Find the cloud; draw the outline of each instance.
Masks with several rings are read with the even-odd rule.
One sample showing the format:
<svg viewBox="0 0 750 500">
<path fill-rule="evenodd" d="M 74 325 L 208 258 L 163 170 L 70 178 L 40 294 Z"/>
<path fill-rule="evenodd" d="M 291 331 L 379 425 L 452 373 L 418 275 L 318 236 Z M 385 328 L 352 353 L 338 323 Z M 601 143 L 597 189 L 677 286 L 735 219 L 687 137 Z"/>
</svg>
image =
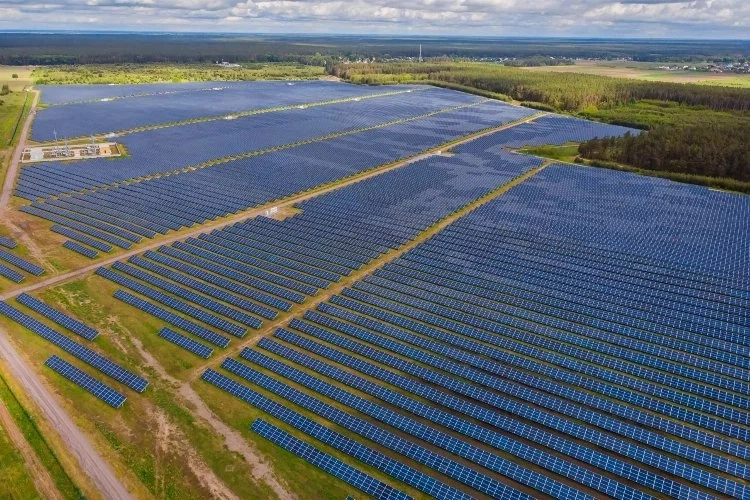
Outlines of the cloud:
<svg viewBox="0 0 750 500">
<path fill-rule="evenodd" d="M 380 34 L 494 35 L 606 37 L 645 36 L 702 38 L 746 38 L 750 28 L 750 2 L 745 0 L 413 0 L 406 2 L 399 0 L 66 0 L 0 0 L 0 29 L 86 29 L 103 19 L 117 19 L 116 29 L 172 31 L 219 31 L 226 30 L 256 32 L 294 32 Z M 97 26 L 98 30 L 116 26 Z"/>
</svg>

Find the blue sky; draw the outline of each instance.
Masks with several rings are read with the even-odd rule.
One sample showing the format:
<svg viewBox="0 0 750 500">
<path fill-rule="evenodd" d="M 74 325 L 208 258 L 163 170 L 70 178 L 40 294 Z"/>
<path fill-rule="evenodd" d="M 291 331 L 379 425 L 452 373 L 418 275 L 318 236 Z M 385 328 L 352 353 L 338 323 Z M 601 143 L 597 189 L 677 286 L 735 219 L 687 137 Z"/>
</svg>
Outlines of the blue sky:
<svg viewBox="0 0 750 500">
<path fill-rule="evenodd" d="M 36 29 L 113 30 L 214 32 L 342 33 L 420 35 L 554 36 L 595 37 L 721 38 L 750 39 L 750 0 L 692 0 L 688 1 L 650 0 L 385 0 L 270 0 L 266 1 L 210 0 L 0 0 L 0 30 Z"/>
</svg>

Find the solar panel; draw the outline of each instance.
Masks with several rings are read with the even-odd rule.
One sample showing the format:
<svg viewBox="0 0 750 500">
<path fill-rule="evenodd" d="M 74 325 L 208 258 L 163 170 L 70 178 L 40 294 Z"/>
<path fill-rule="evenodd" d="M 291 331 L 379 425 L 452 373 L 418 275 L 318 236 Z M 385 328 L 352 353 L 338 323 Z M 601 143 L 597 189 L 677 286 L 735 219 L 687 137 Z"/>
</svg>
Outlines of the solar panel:
<svg viewBox="0 0 750 500">
<path fill-rule="evenodd" d="M 60 325 L 88 340 L 93 340 L 98 336 L 98 332 L 94 329 L 75 319 L 54 309 L 40 300 L 23 292 L 15 298 L 20 303 Z"/>
<path fill-rule="evenodd" d="M 124 404 L 126 397 L 105 384 L 92 377 L 59 357 L 52 355 L 44 364 L 50 368 L 95 396 L 114 408 L 118 409 Z"/>
<path fill-rule="evenodd" d="M 4 302 L 0 302 L 0 313 L 10 318 L 45 339 L 105 374 L 129 387 L 137 392 L 143 392 L 148 385 L 147 381 L 88 348 L 72 340 Z"/>
<path fill-rule="evenodd" d="M 337 449 L 362 462 L 377 468 L 395 478 L 420 490 L 435 498 L 448 499 L 467 499 L 471 497 L 425 474 L 403 464 L 362 444 L 297 413 L 237 382 L 211 369 L 207 369 L 201 377 L 205 381 L 212 384 L 311 436 Z"/>
<path fill-rule="evenodd" d="M 16 242 L 9 238 L 8 237 L 0 236 L 0 245 L 1 245 L 7 248 L 13 249 L 17 246 Z"/>
<path fill-rule="evenodd" d="M 393 499 L 404 500 L 411 499 L 411 497 L 368 475 L 352 467 L 306 443 L 292 436 L 286 432 L 272 425 L 261 419 L 257 419 L 251 426 L 252 430 L 267 439 L 360 490 L 379 499 Z"/>
<path fill-rule="evenodd" d="M 96 251 L 90 248 L 84 246 L 76 242 L 70 240 L 66 240 L 62 246 L 70 250 L 92 259 L 98 255 Z"/>
<path fill-rule="evenodd" d="M 33 275 L 38 276 L 44 273 L 44 269 L 21 258 L 4 250 L 0 249 L 0 259 L 1 259 Z"/>
<path fill-rule="evenodd" d="M 15 270 L 1 264 L 0 265 L 0 275 L 7 278 L 16 283 L 19 283 L 25 279 L 24 275 L 23 275 Z"/>
<path fill-rule="evenodd" d="M 213 353 L 213 349 L 190 338 L 173 331 L 166 327 L 163 327 L 158 333 L 159 336 L 205 359 L 207 359 Z"/>
<path fill-rule="evenodd" d="M 209 313 L 197 307 L 182 301 L 178 300 L 167 294 L 163 293 L 104 267 L 99 267 L 96 271 L 97 274 L 143 295 L 164 305 L 194 318 L 223 331 L 241 338 L 246 334 L 247 329 L 213 314 Z M 207 340 L 212 338 L 223 344 L 223 341 L 214 334 L 208 334 L 204 332 Z"/>
<path fill-rule="evenodd" d="M 122 290 L 117 290 L 113 296 L 118 299 L 169 323 L 211 343 L 220 347 L 225 348 L 229 343 L 229 339 L 220 335 L 197 324 L 187 320 L 169 311 L 137 297 Z"/>
</svg>

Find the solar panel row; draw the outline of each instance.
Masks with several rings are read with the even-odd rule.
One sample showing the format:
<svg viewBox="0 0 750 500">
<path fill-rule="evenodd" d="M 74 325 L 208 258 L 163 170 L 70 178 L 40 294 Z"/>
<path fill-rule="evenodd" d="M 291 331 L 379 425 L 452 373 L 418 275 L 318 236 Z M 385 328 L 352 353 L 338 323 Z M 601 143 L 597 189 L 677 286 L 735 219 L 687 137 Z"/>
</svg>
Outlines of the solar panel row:
<svg viewBox="0 0 750 500">
<path fill-rule="evenodd" d="M 51 355 L 44 364 L 53 370 L 103 401 L 114 408 L 118 409 L 124 404 L 126 397 L 105 384 L 92 377 L 78 368 L 55 355 Z"/>
<path fill-rule="evenodd" d="M 119 284 L 175 310 L 201 321 L 206 324 L 237 337 L 242 338 L 246 333 L 247 329 L 239 326 L 216 315 L 208 313 L 197 307 L 182 301 L 175 299 L 169 295 L 163 293 L 104 267 L 99 267 L 95 273 L 115 283 Z"/>
<path fill-rule="evenodd" d="M 185 319 L 169 311 L 122 290 L 117 290 L 113 296 L 120 300 L 160 319 L 174 326 L 182 329 L 221 348 L 226 348 L 229 343 L 229 339 L 195 323 Z"/>
<path fill-rule="evenodd" d="M 350 484 L 360 490 L 379 499 L 393 499 L 406 500 L 412 498 L 407 495 L 368 475 L 315 448 L 308 444 L 295 438 L 289 434 L 261 419 L 257 419 L 250 427 L 257 433 L 269 440 L 338 478 Z"/>
<path fill-rule="evenodd" d="M 95 250 L 91 249 L 71 240 L 67 240 L 63 243 L 63 247 L 80 254 L 89 258 L 95 258 L 98 254 Z"/>
<path fill-rule="evenodd" d="M 39 276 L 44 273 L 44 269 L 21 258 L 5 250 L 0 249 L 0 259 L 9 263 L 35 276 Z"/>
<path fill-rule="evenodd" d="M 94 340 L 98 335 L 98 331 L 71 317 L 54 309 L 38 299 L 25 293 L 22 293 L 16 297 L 17 301 L 49 319 L 88 340 Z"/>
<path fill-rule="evenodd" d="M 274 379 L 228 357 L 222 364 L 223 368 L 288 400 L 352 431 L 398 453 L 414 460 L 479 491 L 497 498 L 517 499 L 532 498 L 519 491 L 474 470 L 385 430 L 340 410 Z"/>
<path fill-rule="evenodd" d="M 457 499 L 467 499 L 472 498 L 424 474 L 366 446 L 352 439 L 348 438 L 265 397 L 246 386 L 235 381 L 211 369 L 206 369 L 201 378 L 267 413 L 317 439 L 322 442 L 386 473 L 398 480 L 410 485 L 436 498 Z"/>
<path fill-rule="evenodd" d="M 213 349 L 184 335 L 178 333 L 164 326 L 158 333 L 159 336 L 175 344 L 184 349 L 205 359 L 209 358 L 213 352 Z"/>
<path fill-rule="evenodd" d="M 39 336 L 61 348 L 70 354 L 137 392 L 143 392 L 149 384 L 146 380 L 84 346 L 68 338 L 4 302 L 0 302 L 0 313 L 20 324 Z"/>
</svg>

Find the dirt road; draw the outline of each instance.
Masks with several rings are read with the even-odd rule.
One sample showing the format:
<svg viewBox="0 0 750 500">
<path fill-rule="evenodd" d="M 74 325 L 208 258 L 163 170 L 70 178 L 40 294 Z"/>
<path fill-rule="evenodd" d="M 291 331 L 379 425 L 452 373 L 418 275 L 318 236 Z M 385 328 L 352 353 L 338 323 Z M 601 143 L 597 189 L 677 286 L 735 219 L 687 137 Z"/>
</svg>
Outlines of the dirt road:
<svg viewBox="0 0 750 500">
<path fill-rule="evenodd" d="M 43 384 L 35 372 L 18 353 L 9 340 L 6 332 L 0 329 L 0 355 L 6 362 L 9 369 L 17 383 L 23 388 L 25 393 L 37 404 L 49 421 L 58 431 L 63 441 L 78 461 L 84 471 L 90 476 L 97 488 L 106 499 L 128 499 L 132 498 L 104 459 L 95 449 Z"/>
<path fill-rule="evenodd" d="M 14 182 L 17 176 L 23 151 L 24 150 L 30 127 L 34 117 L 40 94 L 38 91 L 30 90 L 27 92 L 33 92 L 34 96 L 30 109 L 21 131 L 19 141 L 14 151 L 6 173 L 0 198 L 0 213 L 5 209 L 12 195 L 13 191 Z"/>
</svg>

